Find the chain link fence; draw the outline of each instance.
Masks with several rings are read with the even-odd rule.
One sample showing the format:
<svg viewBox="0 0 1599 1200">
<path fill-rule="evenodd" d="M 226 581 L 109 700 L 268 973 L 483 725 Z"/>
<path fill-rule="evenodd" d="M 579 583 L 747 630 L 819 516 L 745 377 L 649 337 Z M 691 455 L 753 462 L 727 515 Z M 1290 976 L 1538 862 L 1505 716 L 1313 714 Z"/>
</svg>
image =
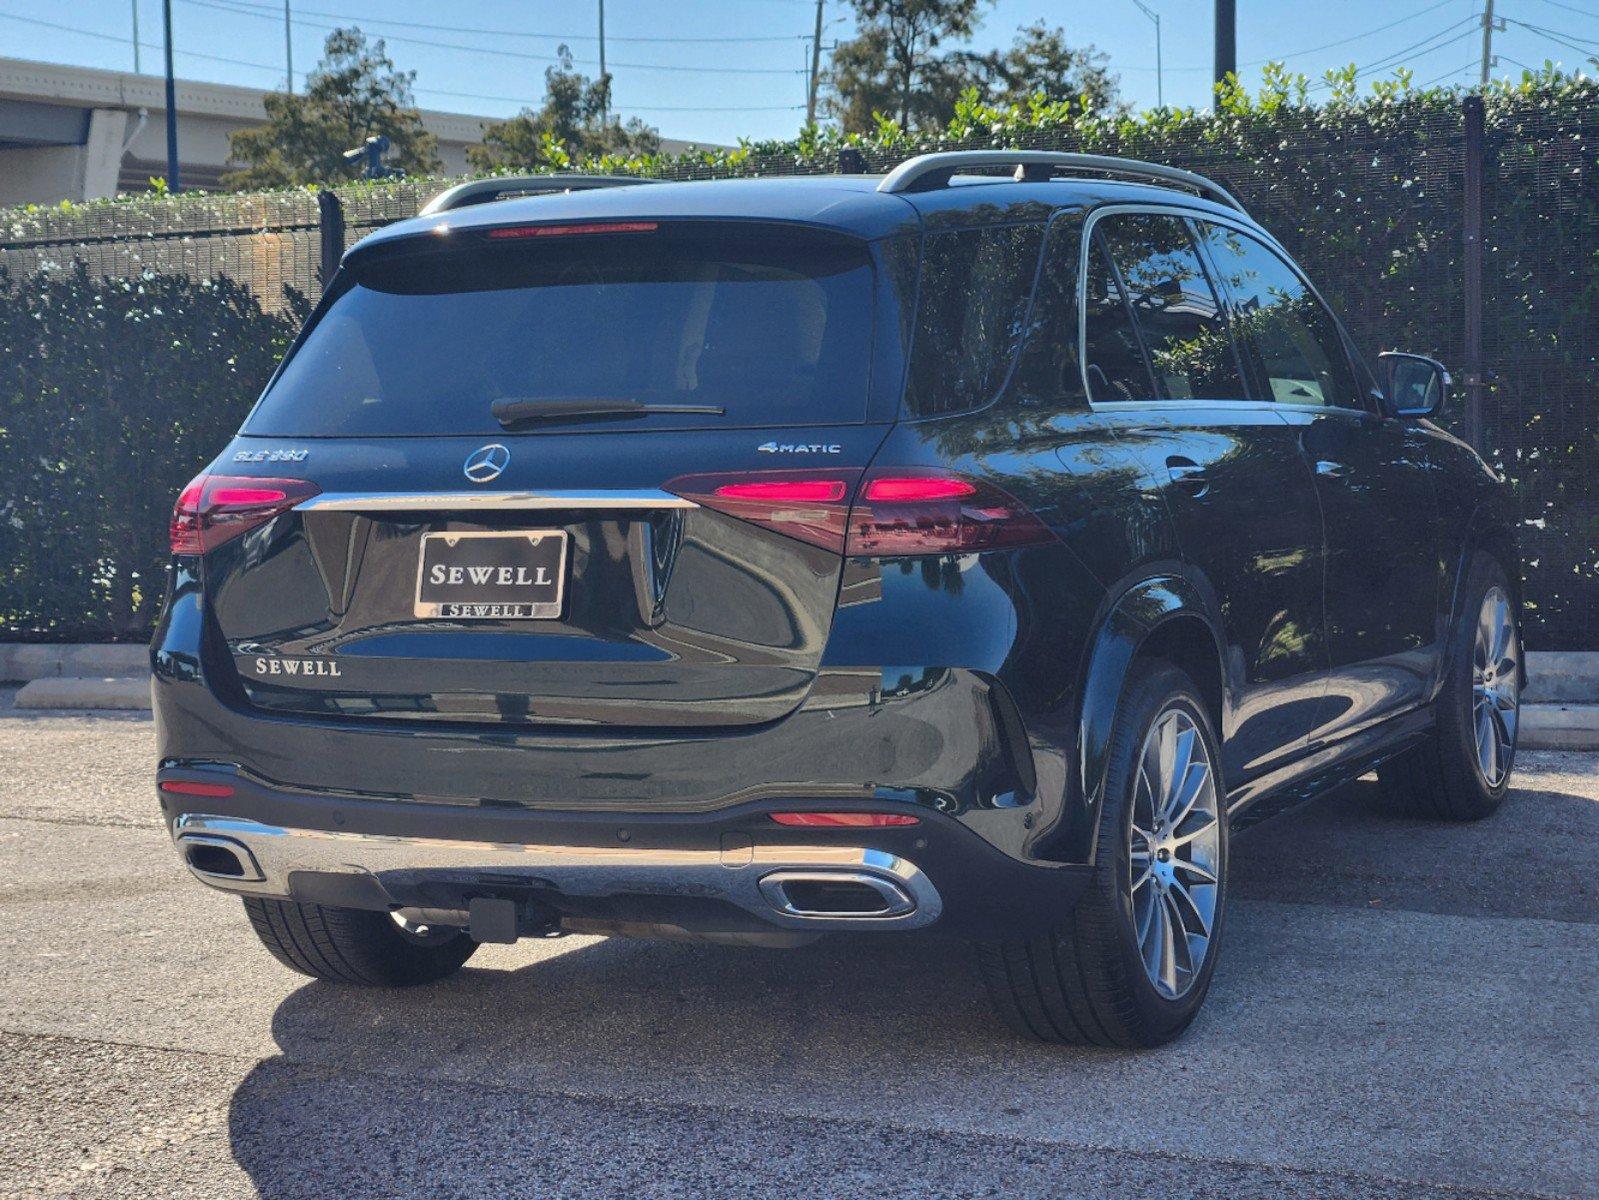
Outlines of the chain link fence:
<svg viewBox="0 0 1599 1200">
<path fill-rule="evenodd" d="M 1197 170 L 1222 182 L 1300 259 L 1368 355 L 1396 347 L 1435 355 L 1453 367 L 1463 395 L 1449 420 L 1512 482 L 1522 512 L 1530 645 L 1547 649 L 1599 649 L 1599 168 L 1599 105 L 1552 105 L 1536 94 L 1474 98 L 1434 94 L 1407 103 L 1332 110 L 1292 106 L 1274 114 L 1147 125 L 1021 130 L 903 149 L 860 148 L 863 169 L 885 171 L 915 151 L 999 146 L 1125 154 Z M 6 637 L 142 637 L 152 618 L 164 539 L 164 507 L 242 418 L 295 324 L 319 294 L 324 215 L 314 192 L 266 195 L 180 196 L 163 203 L 117 204 L 41 214 L 0 213 L 0 454 L 53 461 L 0 484 L 0 629 Z M 123 370 L 124 387 L 142 390 L 137 404 L 107 388 L 108 371 L 86 380 L 69 433 L 105 426 L 106 408 L 145 413 L 144 430 L 169 431 L 155 449 L 125 420 L 96 472 L 138 471 L 151 485 L 135 527 L 86 512 L 77 543 L 18 569 L 22 548 L 63 523 L 49 511 L 51 489 L 84 488 L 84 442 L 62 444 L 50 394 L 29 391 L 27 371 L 6 373 L 3 356 L 23 352 L 52 308 L 33 280 L 79 278 L 122 318 L 104 323 L 107 345 L 125 348 L 127 325 L 151 321 L 138 287 L 175 289 L 229 310 L 231 336 L 253 336 L 260 346 L 204 349 L 178 328 L 186 385 L 152 393 L 159 371 Z M 382 225 L 413 215 L 450 180 L 410 180 L 334 190 L 345 247 Z M 737 174 L 812 174 L 837 170 L 837 163 L 786 155 L 745 159 Z M 671 180 L 726 176 L 728 168 L 692 161 L 660 172 Z M 41 585 L 38 568 L 73 576 L 63 587 Z M 198 411 L 152 423 L 150 417 L 176 406 Z M 1481 137 L 1468 136 L 1475 104 Z M 101 500 L 116 489 L 88 487 Z"/>
</svg>

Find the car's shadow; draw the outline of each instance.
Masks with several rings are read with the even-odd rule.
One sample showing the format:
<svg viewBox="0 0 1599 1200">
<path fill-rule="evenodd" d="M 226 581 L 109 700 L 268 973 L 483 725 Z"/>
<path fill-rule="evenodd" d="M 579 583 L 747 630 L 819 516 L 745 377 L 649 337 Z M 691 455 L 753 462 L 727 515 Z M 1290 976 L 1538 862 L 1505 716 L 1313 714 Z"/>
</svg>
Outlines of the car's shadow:
<svg viewBox="0 0 1599 1200">
<path fill-rule="evenodd" d="M 996 1098 L 1011 1096 L 1003 1082 L 1045 1069 L 1136 1075 L 1143 1056 L 1032 1045 L 1016 1039 L 993 1018 L 966 946 L 929 937 L 851 935 L 785 951 L 674 943 L 578 938 L 486 950 L 456 977 L 436 986 L 402 991 L 361 991 L 310 983 L 291 993 L 275 1012 L 272 1032 L 283 1056 L 260 1064 L 236 1091 L 229 1115 L 233 1153 L 264 1196 L 391 1194 L 377 1179 L 445 1179 L 453 1154 L 473 1156 L 544 1123 L 582 1096 L 660 1098 L 713 1104 L 709 1122 L 742 1095 L 756 1109 L 785 1108 L 784 1089 L 804 1089 L 804 1103 L 847 1114 L 893 1110 L 896 1091 L 915 1089 L 920 1104 L 940 1077 L 964 1081 L 988 1072 Z M 1599 802 L 1573 794 L 1516 792 L 1496 819 L 1474 825 L 1450 826 L 1391 817 L 1375 804 L 1375 785 L 1362 782 L 1244 833 L 1235 842 L 1232 867 L 1237 900 L 1593 921 L 1595 885 L 1573 863 L 1533 846 L 1557 835 L 1599 845 Z M 1208 1041 L 1271 1036 L 1227 1026 L 1264 1017 L 1245 998 L 1273 986 L 1273 949 L 1232 942 L 1224 956 L 1217 994 L 1188 1039 L 1158 1054 L 1213 1053 Z M 425 1194 L 486 1194 L 474 1186 Z"/>
</svg>

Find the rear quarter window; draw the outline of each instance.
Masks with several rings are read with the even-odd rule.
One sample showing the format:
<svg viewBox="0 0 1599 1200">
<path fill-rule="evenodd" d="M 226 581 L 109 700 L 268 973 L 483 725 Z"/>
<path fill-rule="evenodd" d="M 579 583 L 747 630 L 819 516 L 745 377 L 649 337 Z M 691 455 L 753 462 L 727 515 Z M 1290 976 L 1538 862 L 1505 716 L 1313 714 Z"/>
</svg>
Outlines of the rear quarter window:
<svg viewBox="0 0 1599 1200">
<path fill-rule="evenodd" d="M 931 233 L 924 238 L 918 305 L 914 326 L 905 408 L 912 417 L 941 416 L 978 409 L 993 401 L 1006 383 L 1023 342 L 1046 228 L 1044 224 L 1023 224 Z"/>
</svg>

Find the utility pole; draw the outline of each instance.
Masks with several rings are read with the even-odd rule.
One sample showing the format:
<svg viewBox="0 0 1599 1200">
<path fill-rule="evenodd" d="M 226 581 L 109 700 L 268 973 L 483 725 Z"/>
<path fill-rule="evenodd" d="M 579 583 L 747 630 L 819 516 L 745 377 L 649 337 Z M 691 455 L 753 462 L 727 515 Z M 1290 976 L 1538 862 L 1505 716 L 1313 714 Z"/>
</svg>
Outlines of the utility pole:
<svg viewBox="0 0 1599 1200">
<path fill-rule="evenodd" d="M 291 13 L 290 8 L 291 0 L 284 0 L 285 36 L 285 45 L 287 80 L 287 92 L 292 95 L 295 89 L 292 48 Z"/>
<path fill-rule="evenodd" d="M 824 0 L 817 0 L 813 41 L 811 51 L 810 75 L 807 102 L 807 112 L 806 121 L 807 127 L 815 122 L 818 91 L 820 45 L 824 16 Z"/>
<path fill-rule="evenodd" d="M 1214 71 L 1214 83 L 1218 86 L 1224 83 L 1229 75 L 1236 76 L 1237 66 L 1236 39 L 1236 0 L 1215 0 Z"/>
<path fill-rule="evenodd" d="M 167 174 L 166 180 L 169 193 L 177 194 L 180 190 L 177 131 L 177 109 L 173 55 L 172 0 L 163 0 L 163 18 L 164 32 Z"/>
<path fill-rule="evenodd" d="M 1141 0 L 1131 0 L 1135 7 L 1153 22 L 1155 31 L 1155 38 L 1157 78 L 1157 106 L 1164 108 L 1161 20 L 1160 14 Z"/>
<path fill-rule="evenodd" d="M 598 15 L 599 73 L 601 81 L 605 84 L 605 107 L 608 112 L 610 105 L 610 95 L 605 62 L 605 37 L 604 0 L 598 0 Z"/>
<path fill-rule="evenodd" d="M 1492 47 L 1492 38 L 1495 28 L 1494 6 L 1496 0 L 1485 0 L 1485 7 L 1482 19 L 1482 50 L 1480 74 L 1480 86 L 1485 89 L 1490 81 L 1490 71 L 1493 64 Z"/>
<path fill-rule="evenodd" d="M 132 14 L 133 56 L 134 74 L 142 74 L 140 55 L 140 45 L 138 0 L 132 0 L 131 4 Z"/>
</svg>

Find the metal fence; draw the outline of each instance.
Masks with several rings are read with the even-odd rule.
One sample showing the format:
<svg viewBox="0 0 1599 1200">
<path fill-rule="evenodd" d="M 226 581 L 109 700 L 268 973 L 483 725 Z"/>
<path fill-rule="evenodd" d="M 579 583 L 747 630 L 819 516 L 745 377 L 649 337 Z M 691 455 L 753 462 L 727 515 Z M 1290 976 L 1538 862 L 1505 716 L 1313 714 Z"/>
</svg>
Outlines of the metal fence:
<svg viewBox="0 0 1599 1200">
<path fill-rule="evenodd" d="M 1196 120 L 1173 128 L 1019 131 L 943 144 L 937 148 L 1021 147 L 1125 153 L 1195 169 L 1220 180 L 1301 259 L 1369 355 L 1397 347 L 1435 354 L 1454 367 L 1465 398 L 1450 419 L 1513 483 L 1523 518 L 1529 642 L 1539 648 L 1599 649 L 1599 430 L 1599 165 L 1599 106 L 1560 106 L 1512 96 L 1442 98 L 1388 108 L 1378 105 L 1335 121 L 1306 108 L 1220 136 L 1217 121 Z M 91 273 L 130 278 L 146 272 L 238 280 L 271 312 L 316 299 L 324 250 L 335 253 L 375 228 L 415 214 L 448 180 L 419 180 L 323 193 L 178 197 L 166 203 L 104 206 L 0 222 L 0 267 L 14 279 L 83 262 Z M 8 636 L 136 635 L 138 628 L 94 629 L 23 614 L 0 582 L 0 624 Z M 822 173 L 837 165 L 789 156 L 744 162 L 739 174 Z M 865 169 L 886 170 L 911 152 L 864 149 Z M 668 171 L 668 178 L 706 178 L 725 171 L 697 162 Z M 253 387 L 216 400 L 243 412 Z M 171 469 L 175 489 L 193 463 Z"/>
</svg>

